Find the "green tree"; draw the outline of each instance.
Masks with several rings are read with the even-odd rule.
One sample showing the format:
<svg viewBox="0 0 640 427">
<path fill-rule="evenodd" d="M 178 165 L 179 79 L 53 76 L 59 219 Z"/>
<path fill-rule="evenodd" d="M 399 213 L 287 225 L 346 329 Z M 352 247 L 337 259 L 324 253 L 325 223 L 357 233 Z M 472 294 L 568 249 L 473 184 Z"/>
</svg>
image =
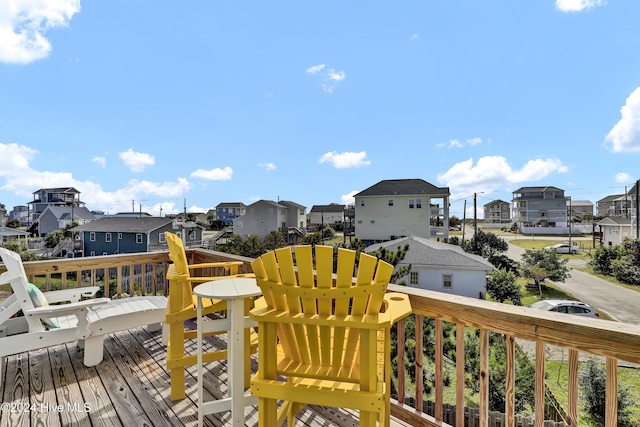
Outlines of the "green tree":
<svg viewBox="0 0 640 427">
<path fill-rule="evenodd" d="M 511 301 L 514 305 L 521 306 L 522 290 L 516 281 L 516 275 L 511 271 L 504 269 L 491 271 L 492 272 L 487 279 L 487 293 L 495 300 L 501 303 L 505 301 Z"/>
<path fill-rule="evenodd" d="M 23 261 L 29 261 L 40 260 L 41 257 L 33 253 L 28 251 L 27 247 L 22 243 L 15 241 L 10 242 L 6 242 L 0 245 L 1 246 L 14 252 L 18 253 Z"/>
<path fill-rule="evenodd" d="M 585 411 L 590 415 L 599 421 L 604 422 L 606 414 L 606 372 L 602 365 L 591 359 L 586 362 L 580 372 L 579 379 L 579 383 L 582 389 Z M 629 388 L 618 385 L 618 389 L 617 426 L 627 426 L 632 425 L 631 420 L 630 408 L 633 403 L 630 397 Z"/>
<path fill-rule="evenodd" d="M 508 250 L 508 242 L 492 233 L 486 233 L 481 230 L 474 234 L 471 240 L 463 243 L 462 247 L 466 252 L 482 256 L 488 258 L 493 254 L 505 252 Z"/>
<path fill-rule="evenodd" d="M 18 220 L 12 219 L 8 221 L 7 220 L 6 227 L 16 229 L 21 227 L 21 223 Z"/>
<path fill-rule="evenodd" d="M 394 266 L 394 272 L 392 275 L 390 282 L 395 284 L 406 285 L 406 281 L 397 281 L 400 279 L 409 275 L 412 267 L 411 264 L 406 264 L 399 266 L 404 259 L 410 247 L 408 243 L 403 247 L 397 246 L 396 251 L 392 251 L 384 247 L 380 247 L 375 251 L 370 252 L 369 254 L 378 258 Z"/>
<path fill-rule="evenodd" d="M 568 263 L 568 259 L 560 257 L 556 251 L 547 251 L 540 249 L 527 249 L 522 256 L 522 268 L 523 276 L 534 280 L 542 294 L 541 283 L 547 278 L 553 281 L 559 281 L 564 282 L 566 278 L 570 277 Z"/>
<path fill-rule="evenodd" d="M 64 232 L 60 230 L 55 230 L 54 232 L 48 233 L 45 239 L 45 247 L 48 248 L 52 248 L 56 247 L 59 243 L 60 241 L 64 240 Z"/>
</svg>

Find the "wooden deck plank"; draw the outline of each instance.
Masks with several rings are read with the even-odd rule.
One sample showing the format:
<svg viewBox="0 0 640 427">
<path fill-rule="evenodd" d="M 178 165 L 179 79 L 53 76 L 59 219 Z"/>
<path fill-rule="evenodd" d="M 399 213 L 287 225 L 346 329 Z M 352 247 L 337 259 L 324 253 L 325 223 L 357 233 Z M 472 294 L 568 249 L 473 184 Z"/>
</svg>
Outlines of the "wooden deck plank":
<svg viewBox="0 0 640 427">
<path fill-rule="evenodd" d="M 112 403 L 108 392 L 103 383 L 96 367 L 88 367 L 84 366 L 83 361 L 84 352 L 75 344 L 67 344 L 66 347 L 69 357 L 69 362 L 75 374 L 81 393 L 81 398 L 78 402 L 88 405 L 89 410 L 88 415 L 93 427 L 107 427 L 119 425 L 120 421 L 116 412 L 116 409 Z M 102 370 L 102 364 L 108 363 L 112 363 L 110 356 L 104 353 L 105 360 L 98 366 Z"/>
<path fill-rule="evenodd" d="M 78 426 L 82 425 L 103 426 L 194 426 L 197 421 L 197 394 L 196 367 L 187 368 L 186 382 L 187 398 L 171 402 L 169 374 L 165 364 L 166 350 L 161 341 L 161 332 L 150 333 L 144 328 L 135 328 L 130 330 L 107 335 L 105 341 L 104 360 L 96 367 L 85 367 L 83 363 L 83 350 L 75 344 L 60 345 L 37 351 L 6 357 L 4 381 L 0 381 L 1 400 L 17 407 L 21 403 L 45 403 L 57 406 L 62 405 L 63 410 L 34 414 L 22 411 L 0 412 L 0 426 L 26 426 L 47 425 Z M 329 425 L 352 427 L 358 425 L 358 411 L 347 411 L 331 408 L 312 406 L 298 414 L 296 426 L 321 427 Z M 204 384 L 206 400 L 226 397 L 226 361 L 207 363 Z M 211 427 L 227 425 L 231 415 L 227 412 L 205 416 L 205 425 Z M 246 407 L 245 412 L 245 426 L 257 426 L 257 407 Z M 226 335 L 208 337 L 205 345 L 217 348 L 226 348 Z M 185 343 L 188 349 L 195 352 L 195 340 Z M 251 363 L 254 371 L 258 367 L 255 354 Z M 76 405 L 74 411 L 69 410 L 68 404 Z M 79 411 L 86 404 L 89 412 Z M 396 423 L 392 418 L 391 426 L 406 425 Z"/>
</svg>

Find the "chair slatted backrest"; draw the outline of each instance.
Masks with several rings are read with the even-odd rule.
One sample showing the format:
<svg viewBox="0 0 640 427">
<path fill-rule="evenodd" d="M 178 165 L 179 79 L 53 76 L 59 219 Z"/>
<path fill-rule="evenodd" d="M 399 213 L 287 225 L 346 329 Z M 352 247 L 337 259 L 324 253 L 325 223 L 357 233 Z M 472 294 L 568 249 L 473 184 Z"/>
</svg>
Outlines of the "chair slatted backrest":
<svg viewBox="0 0 640 427">
<path fill-rule="evenodd" d="M 366 323 L 366 315 L 377 315 L 382 308 L 384 295 L 394 267 L 362 252 L 356 269 L 356 251 L 339 248 L 334 263 L 334 247 L 317 245 L 314 250 L 309 246 L 296 246 L 293 254 L 290 248 L 283 248 L 264 254 L 251 264 L 269 308 L 289 314 L 275 327 L 279 342 L 286 357 L 297 363 L 327 368 L 337 376 L 341 376 L 338 371 L 342 372 L 360 364 L 361 359 L 357 353 L 362 331 L 357 327 L 358 321 Z M 305 324 L 304 319 L 323 319 Z M 287 322 L 286 317 L 301 319 Z"/>
</svg>

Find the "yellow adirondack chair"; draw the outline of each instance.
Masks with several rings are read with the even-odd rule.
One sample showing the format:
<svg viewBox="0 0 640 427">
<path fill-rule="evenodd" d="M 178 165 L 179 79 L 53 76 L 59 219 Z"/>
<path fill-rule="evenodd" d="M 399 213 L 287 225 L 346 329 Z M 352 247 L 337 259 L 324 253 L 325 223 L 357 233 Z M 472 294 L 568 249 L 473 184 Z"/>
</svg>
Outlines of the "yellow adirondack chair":
<svg viewBox="0 0 640 427">
<path fill-rule="evenodd" d="M 239 266 L 243 265 L 241 261 L 233 262 L 221 262 L 193 264 L 189 265 L 183 243 L 180 237 L 170 232 L 165 232 L 165 237 L 168 244 L 172 263 L 167 270 L 166 277 L 169 281 L 169 295 L 166 313 L 166 324 L 168 328 L 168 340 L 166 360 L 166 367 L 170 371 L 171 389 L 171 400 L 185 399 L 185 367 L 197 365 L 197 355 L 195 351 L 187 353 L 185 347 L 185 340 L 196 340 L 198 330 L 185 328 L 185 321 L 196 318 L 196 308 L 197 298 L 192 292 L 193 286 L 205 282 L 227 278 L 231 276 L 253 276 L 253 274 L 238 274 Z M 251 348 L 257 348 L 257 337 L 255 333 L 249 334 L 247 330 L 245 356 L 245 387 L 249 387 L 251 368 L 250 362 Z M 226 301 L 209 299 L 203 299 L 203 316 L 227 310 Z M 213 362 L 227 358 L 227 349 L 203 352 L 203 363 Z M 199 271 L 207 276 L 192 276 L 191 270 L 195 272 Z M 247 314 L 251 306 L 251 301 L 247 301 Z M 213 335 L 218 333 L 204 334 Z"/>
<path fill-rule="evenodd" d="M 411 313 L 411 307 L 407 296 L 399 293 L 385 293 L 394 267 L 362 252 L 356 268 L 354 251 L 339 248 L 334 271 L 334 251 L 332 247 L 317 245 L 313 254 L 311 246 L 295 246 L 295 262 L 290 248 L 285 248 L 263 254 L 251 264 L 267 306 L 251 309 L 250 316 L 259 323 L 258 371 L 251 381 L 251 392 L 259 398 L 259 426 L 270 427 L 282 424 L 286 418 L 289 426 L 295 425 L 295 414 L 307 404 L 349 408 L 360 410 L 360 426 L 389 425 L 390 408 L 390 329 L 393 323 Z"/>
</svg>

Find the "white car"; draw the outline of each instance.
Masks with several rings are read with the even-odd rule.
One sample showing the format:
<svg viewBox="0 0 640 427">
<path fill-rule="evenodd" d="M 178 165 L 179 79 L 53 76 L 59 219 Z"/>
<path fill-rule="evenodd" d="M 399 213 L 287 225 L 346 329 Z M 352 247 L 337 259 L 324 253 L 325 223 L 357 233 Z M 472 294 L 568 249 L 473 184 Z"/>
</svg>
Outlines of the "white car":
<svg viewBox="0 0 640 427">
<path fill-rule="evenodd" d="M 557 253 L 562 254 L 576 254 L 580 251 L 579 247 L 578 247 L 574 245 L 570 245 L 567 243 L 560 243 L 555 245 L 549 246 L 544 248 L 545 251 L 551 251 L 555 250 Z"/>
<path fill-rule="evenodd" d="M 584 302 L 573 300 L 551 299 L 542 300 L 529 305 L 530 308 L 541 310 L 565 313 L 589 317 L 598 318 L 599 314 L 590 306 Z"/>
</svg>

